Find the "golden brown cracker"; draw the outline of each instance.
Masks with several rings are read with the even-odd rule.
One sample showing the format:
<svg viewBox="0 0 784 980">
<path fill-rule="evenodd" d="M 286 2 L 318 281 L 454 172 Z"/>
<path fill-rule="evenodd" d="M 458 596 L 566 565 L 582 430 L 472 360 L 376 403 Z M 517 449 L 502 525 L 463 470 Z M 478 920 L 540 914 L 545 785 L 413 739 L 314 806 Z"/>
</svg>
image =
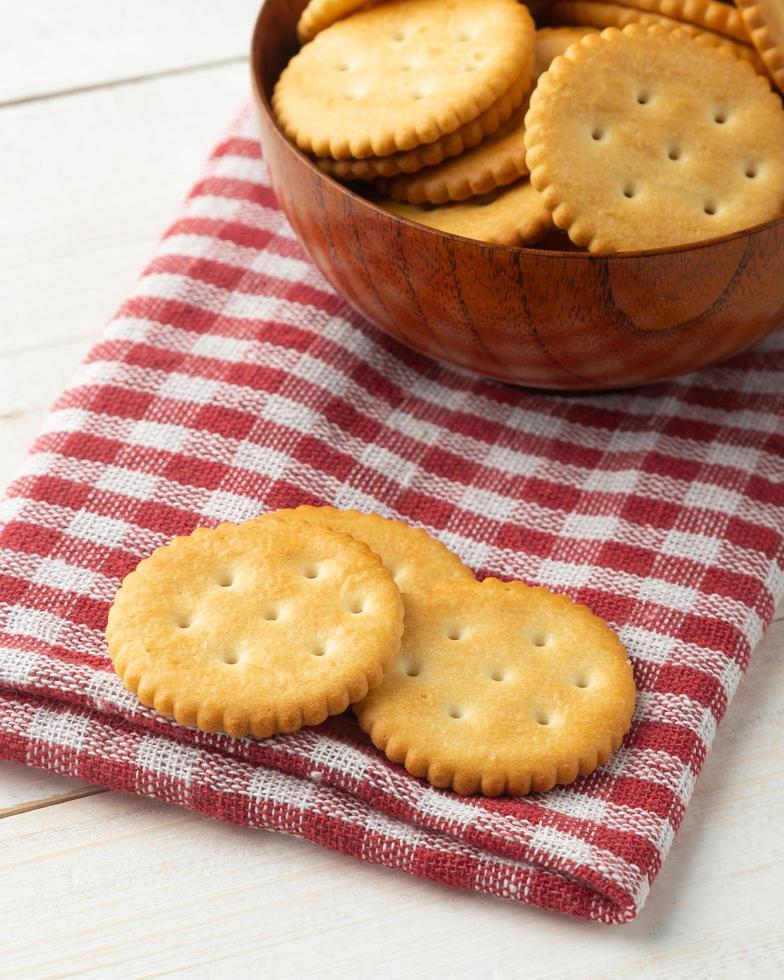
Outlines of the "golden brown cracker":
<svg viewBox="0 0 784 980">
<path fill-rule="evenodd" d="M 370 5 L 368 0 L 309 0 L 299 19 L 297 26 L 297 35 L 301 45 L 310 41 L 320 32 L 333 24 Z"/>
<path fill-rule="evenodd" d="M 323 527 L 266 518 L 239 525 L 225 524 L 178 538 L 153 553 L 125 578 L 110 610 L 107 631 L 108 652 L 124 684 L 147 706 L 185 725 L 242 736 L 264 737 L 319 723 L 365 695 L 391 665 L 398 651 L 403 619 L 400 594 L 377 555 L 350 536 Z"/>
<path fill-rule="evenodd" d="M 315 155 L 337 159 L 379 157 L 434 142 L 468 124 L 504 95 L 533 59 L 534 27 L 529 11 L 515 0 L 482 0 L 481 8 L 472 0 L 450 0 L 447 18 L 442 0 L 390 0 L 331 25 L 294 56 L 283 71 L 274 91 L 273 106 L 282 129 L 300 148 Z"/>
<path fill-rule="evenodd" d="M 779 0 L 737 0 L 739 11 L 743 18 L 750 37 L 766 68 L 779 90 L 784 92 L 784 4 Z"/>
<path fill-rule="evenodd" d="M 487 193 L 515 182 L 527 174 L 524 141 L 524 108 L 504 126 L 473 149 L 440 164 L 409 175 L 405 174 L 390 180 L 377 180 L 376 185 L 380 191 L 395 200 L 416 204 L 441 204 L 451 201 L 457 202 Z"/>
<path fill-rule="evenodd" d="M 271 516 L 279 520 L 303 521 L 309 524 L 347 533 L 362 542 L 378 555 L 398 588 L 401 592 L 420 591 L 446 579 L 473 579 L 473 573 L 441 542 L 424 531 L 401 521 L 385 518 L 378 514 L 328 507 L 301 506 L 294 509 L 274 512 Z"/>
<path fill-rule="evenodd" d="M 361 725 L 378 748 L 417 777 L 427 778 L 433 785 L 466 794 L 521 795 L 569 783 L 607 760 L 630 727 L 635 703 L 635 683 L 626 652 L 612 629 L 587 609 L 544 589 L 490 579 L 481 582 L 451 582 L 405 596 L 405 629 L 398 660 L 379 686 L 353 708 Z"/>
<path fill-rule="evenodd" d="M 615 3 L 596 0 L 557 0 L 552 7 L 552 16 L 557 22 L 592 26 L 600 28 L 615 27 L 621 28 L 635 23 L 644 27 L 656 27 L 672 30 L 679 30 L 695 37 L 704 37 L 706 41 L 716 46 L 726 47 L 742 60 L 752 63 L 758 71 L 765 72 L 764 66 L 755 49 L 746 43 L 741 43 L 733 39 L 690 23 L 686 23 L 665 15 Z"/>
<path fill-rule="evenodd" d="M 555 225 L 567 231 L 573 242 L 600 253 L 676 246 L 732 233 L 776 217 L 784 211 L 784 110 L 764 78 L 724 51 L 685 34 L 631 25 L 623 31 L 611 28 L 571 46 L 539 79 L 526 120 L 526 148 L 531 180 L 552 212 Z"/>
<path fill-rule="evenodd" d="M 438 205 L 415 205 L 386 199 L 378 203 L 398 216 L 446 233 L 498 245 L 519 246 L 534 243 L 553 227 L 550 212 L 527 179 L 463 202 Z"/>
<path fill-rule="evenodd" d="M 409 151 L 392 154 L 386 157 L 372 157 L 359 160 L 335 160 L 331 158 L 317 158 L 317 164 L 325 173 L 342 180 L 372 180 L 377 177 L 388 178 L 403 174 L 416 172 L 426 167 L 436 165 L 447 159 L 455 157 L 476 146 L 510 120 L 515 111 L 522 105 L 531 87 L 532 76 L 530 70 L 517 80 L 509 91 L 475 120 L 446 137 Z"/>
<path fill-rule="evenodd" d="M 734 5 L 716 0 L 623 0 L 624 6 L 663 16 L 710 31 L 717 33 L 745 44 L 749 43 L 749 35 L 738 10 Z"/>
</svg>

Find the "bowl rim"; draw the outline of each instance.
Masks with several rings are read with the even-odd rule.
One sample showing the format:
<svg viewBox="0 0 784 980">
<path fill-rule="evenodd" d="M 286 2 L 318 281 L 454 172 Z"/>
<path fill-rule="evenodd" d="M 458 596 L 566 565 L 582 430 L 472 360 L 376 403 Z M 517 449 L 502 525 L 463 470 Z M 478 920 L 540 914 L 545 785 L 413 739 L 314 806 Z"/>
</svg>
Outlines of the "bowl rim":
<svg viewBox="0 0 784 980">
<path fill-rule="evenodd" d="M 742 238 L 754 237 L 776 227 L 784 227 L 784 215 L 722 236 L 683 244 L 631 251 L 604 253 L 592 253 L 586 250 L 564 250 L 495 244 L 437 229 L 393 213 L 358 193 L 320 169 L 310 157 L 288 138 L 278 124 L 268 98 L 262 86 L 260 69 L 262 57 L 261 28 L 262 15 L 268 0 L 262 0 L 253 28 L 249 63 L 255 101 L 282 139 L 295 154 L 317 177 L 330 183 L 362 206 L 366 206 L 391 222 L 450 242 L 467 243 L 484 250 L 515 255 L 536 256 L 578 261 L 619 263 L 641 259 L 682 254 L 726 244 Z"/>
</svg>

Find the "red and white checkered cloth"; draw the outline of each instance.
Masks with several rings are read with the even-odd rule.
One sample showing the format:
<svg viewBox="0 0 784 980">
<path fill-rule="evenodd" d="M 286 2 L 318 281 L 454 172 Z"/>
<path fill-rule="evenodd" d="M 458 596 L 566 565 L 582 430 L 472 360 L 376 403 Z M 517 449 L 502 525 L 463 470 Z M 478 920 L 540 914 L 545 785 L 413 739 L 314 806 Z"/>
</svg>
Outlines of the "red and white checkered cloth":
<svg viewBox="0 0 784 980">
<path fill-rule="evenodd" d="M 784 331 L 722 366 L 632 393 L 561 397 L 506 387 L 430 361 L 383 337 L 339 299 L 304 255 L 274 199 L 248 114 L 242 116 L 219 146 L 146 272 L 59 401 L 0 508 L 0 756 L 180 805 L 235 823 L 287 831 L 350 854 L 436 880 L 609 923 L 628 921 L 639 911 L 675 835 L 718 723 L 784 590 Z M 205 735 L 158 718 L 124 690 L 107 657 L 102 633 L 114 591 L 137 561 L 176 534 L 302 502 L 374 510 L 427 528 L 482 574 L 515 577 L 565 592 L 615 624 L 633 659 L 640 694 L 633 729 L 607 765 L 572 786 L 518 800 L 465 799 L 430 787 L 386 761 L 347 719 L 260 742 Z"/>
</svg>

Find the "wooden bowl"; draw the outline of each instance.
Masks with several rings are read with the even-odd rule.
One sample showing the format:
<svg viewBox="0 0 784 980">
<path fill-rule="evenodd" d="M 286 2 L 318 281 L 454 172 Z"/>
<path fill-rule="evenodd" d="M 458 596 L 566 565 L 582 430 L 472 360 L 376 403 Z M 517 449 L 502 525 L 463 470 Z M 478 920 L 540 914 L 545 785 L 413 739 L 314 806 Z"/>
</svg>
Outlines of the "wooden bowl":
<svg viewBox="0 0 784 980">
<path fill-rule="evenodd" d="M 265 0 L 258 18 L 253 38 L 252 64 L 258 120 L 264 155 L 278 200 L 307 252 L 338 293 L 381 330 L 418 351 L 487 376 L 515 384 L 563 390 L 594 390 L 633 386 L 665 379 L 720 361 L 774 330 L 784 318 L 784 218 L 716 240 L 688 246 L 598 258 L 578 251 L 499 247 L 445 234 L 391 215 L 323 173 L 278 130 L 269 103 L 278 76 L 297 48 L 295 27 L 306 0 Z"/>
</svg>

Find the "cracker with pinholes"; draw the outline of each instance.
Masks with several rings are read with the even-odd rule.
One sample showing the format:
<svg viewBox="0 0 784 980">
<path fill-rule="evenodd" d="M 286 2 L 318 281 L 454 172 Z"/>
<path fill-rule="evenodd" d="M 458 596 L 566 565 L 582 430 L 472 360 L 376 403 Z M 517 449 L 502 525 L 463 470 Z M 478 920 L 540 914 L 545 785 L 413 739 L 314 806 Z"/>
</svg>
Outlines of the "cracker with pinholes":
<svg viewBox="0 0 784 980">
<path fill-rule="evenodd" d="M 766 80 L 732 55 L 682 33 L 632 25 L 621 31 L 611 28 L 571 46 L 540 78 L 526 118 L 526 157 L 533 184 L 551 211 L 556 225 L 566 231 L 573 242 L 600 253 L 678 246 L 740 231 L 779 216 L 784 209 L 784 109 Z"/>
<path fill-rule="evenodd" d="M 279 520 L 303 521 L 309 524 L 347 533 L 365 544 L 378 555 L 398 588 L 402 592 L 422 590 L 444 580 L 463 579 L 473 580 L 473 573 L 441 542 L 424 531 L 401 521 L 385 518 L 381 515 L 353 510 L 340 510 L 329 506 L 317 507 L 304 505 L 294 509 L 277 511 L 269 516 Z"/>
<path fill-rule="evenodd" d="M 302 149 L 319 157 L 350 158 L 380 157 L 436 141 L 474 120 L 511 89 L 521 75 L 532 70 L 535 27 L 528 10 L 515 0 L 450 0 L 447 12 L 442 0 L 389 0 L 331 25 L 295 55 L 281 74 L 273 95 L 273 107 L 283 131 Z"/>
<path fill-rule="evenodd" d="M 536 242 L 553 228 L 552 215 L 540 196 L 526 179 L 462 202 L 452 202 L 439 205 L 417 205 L 386 199 L 379 201 L 380 205 L 398 216 L 446 233 L 502 246 L 520 246 Z"/>
<path fill-rule="evenodd" d="M 380 685 L 353 707 L 362 728 L 391 761 L 403 764 L 411 774 L 462 794 L 517 795 L 546 790 L 591 772 L 617 749 L 631 724 L 636 692 L 631 665 L 622 644 L 608 625 L 585 608 L 545 589 L 488 579 L 483 582 L 455 581 L 405 596 L 405 628 L 399 658 Z"/>
<path fill-rule="evenodd" d="M 271 518 L 198 530 L 157 550 L 125 578 L 110 611 L 106 635 L 110 657 L 123 682 L 147 706 L 188 726 L 240 736 L 262 737 L 318 724 L 367 694 L 395 660 L 402 632 L 403 608 L 398 590 L 377 555 L 353 537 L 326 528 Z"/>
</svg>

